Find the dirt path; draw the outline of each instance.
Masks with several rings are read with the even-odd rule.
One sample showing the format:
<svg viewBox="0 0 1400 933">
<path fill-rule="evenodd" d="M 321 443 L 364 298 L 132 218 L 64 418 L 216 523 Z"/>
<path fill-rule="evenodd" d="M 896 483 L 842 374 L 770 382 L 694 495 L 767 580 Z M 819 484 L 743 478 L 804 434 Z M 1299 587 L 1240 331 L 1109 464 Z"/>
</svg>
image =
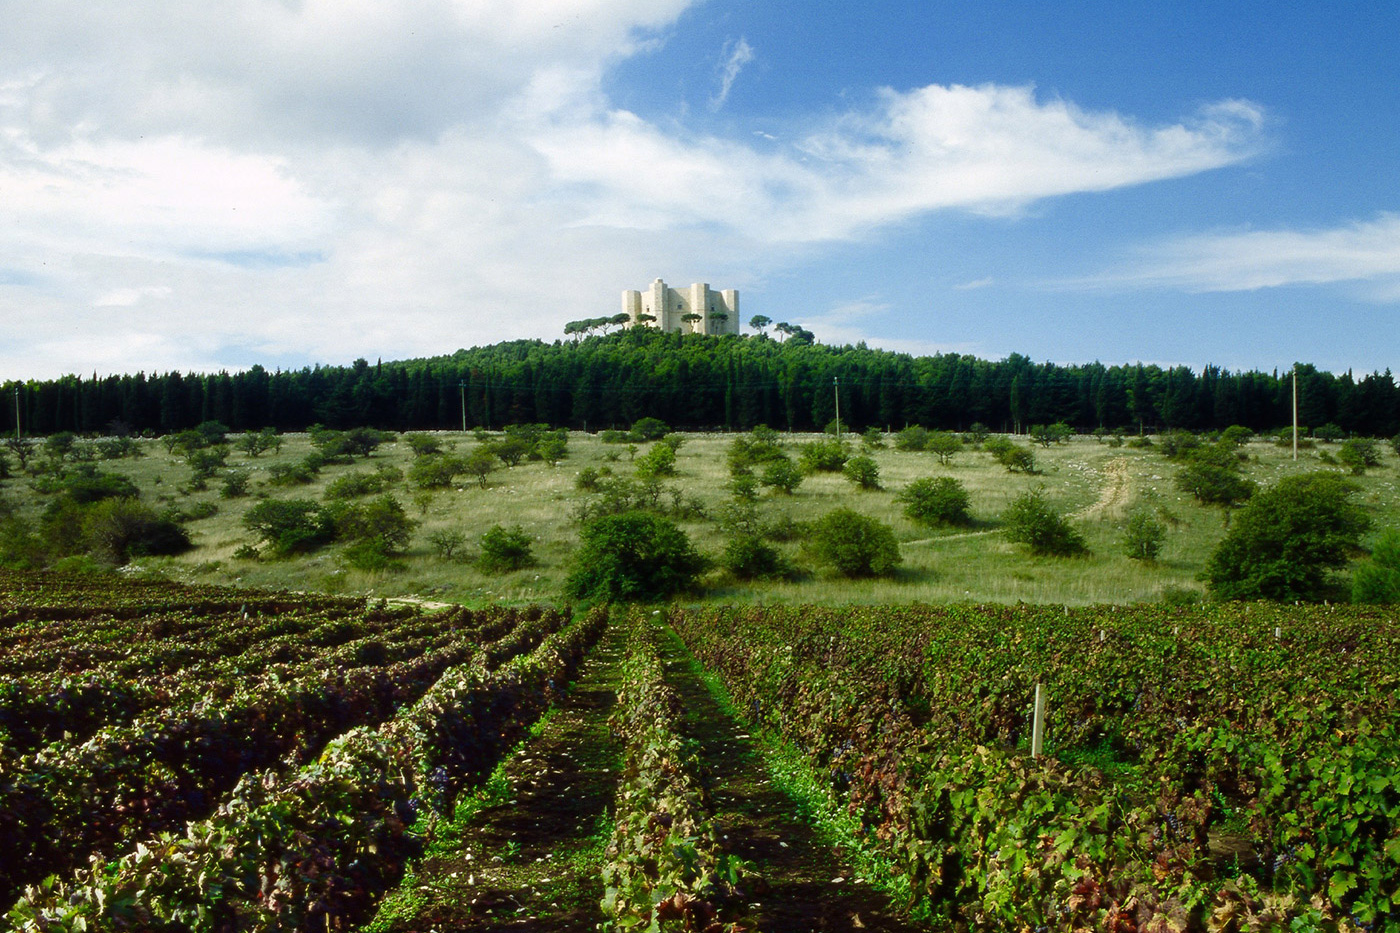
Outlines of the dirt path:
<svg viewBox="0 0 1400 933">
<path fill-rule="evenodd" d="M 555 713 L 505 766 L 509 786 L 498 803 L 484 807 L 464 827 L 454 853 L 426 859 L 418 871 L 412 901 L 398 920 L 379 920 L 368 929 L 390 933 L 437 933 L 441 931 L 592 931 L 604 918 L 598 906 L 602 893 L 600 869 L 618 777 L 621 744 L 609 734 L 607 719 L 615 700 L 615 682 L 621 649 L 620 631 L 615 627 L 591 653 L 576 683 Z"/>
<path fill-rule="evenodd" d="M 766 933 L 807 933 L 811 931 L 884 931 L 898 933 L 923 929 L 900 920 L 886 897 L 857 880 L 851 866 L 822 842 L 803 818 L 798 804 L 770 784 L 761 755 L 743 727 L 724 712 L 696 673 L 693 660 L 673 642 L 662 641 L 662 655 L 667 667 L 667 680 L 685 702 L 684 728 L 712 773 L 716 824 L 727 850 L 753 863 L 768 887 L 750 903 L 748 916 Z"/>
<path fill-rule="evenodd" d="M 1087 520 L 1105 518 L 1115 519 L 1122 518 L 1131 497 L 1131 478 L 1127 459 L 1119 458 L 1109 462 L 1104 468 L 1105 484 L 1097 501 L 1079 512 L 1075 517 Z"/>
</svg>

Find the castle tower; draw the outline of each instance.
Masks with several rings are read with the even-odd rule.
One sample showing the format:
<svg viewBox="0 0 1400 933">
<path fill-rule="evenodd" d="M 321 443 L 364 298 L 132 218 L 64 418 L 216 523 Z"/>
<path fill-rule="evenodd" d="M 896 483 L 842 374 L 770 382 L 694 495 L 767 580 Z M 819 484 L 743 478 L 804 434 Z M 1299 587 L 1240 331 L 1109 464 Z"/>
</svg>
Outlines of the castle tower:
<svg viewBox="0 0 1400 933">
<path fill-rule="evenodd" d="M 717 334 L 739 334 L 738 290 L 713 291 L 707 283 L 695 283 L 684 289 L 669 288 L 662 279 L 656 278 L 645 291 L 627 290 L 622 291 L 622 310 L 634 325 L 640 323 L 669 332 Z M 698 320 L 684 320 L 689 315 L 698 315 Z"/>
</svg>

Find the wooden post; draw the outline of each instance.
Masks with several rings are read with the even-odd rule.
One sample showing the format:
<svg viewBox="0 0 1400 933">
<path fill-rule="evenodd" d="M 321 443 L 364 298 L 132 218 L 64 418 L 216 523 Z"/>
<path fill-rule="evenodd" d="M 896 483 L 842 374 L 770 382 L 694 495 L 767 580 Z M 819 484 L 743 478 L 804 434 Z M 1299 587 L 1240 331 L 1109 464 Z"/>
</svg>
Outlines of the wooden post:
<svg viewBox="0 0 1400 933">
<path fill-rule="evenodd" d="M 1033 725 L 1031 741 L 1031 754 L 1033 758 L 1041 758 L 1043 751 L 1044 725 L 1046 698 L 1044 689 L 1042 684 L 1037 683 L 1035 690 Z"/>
</svg>

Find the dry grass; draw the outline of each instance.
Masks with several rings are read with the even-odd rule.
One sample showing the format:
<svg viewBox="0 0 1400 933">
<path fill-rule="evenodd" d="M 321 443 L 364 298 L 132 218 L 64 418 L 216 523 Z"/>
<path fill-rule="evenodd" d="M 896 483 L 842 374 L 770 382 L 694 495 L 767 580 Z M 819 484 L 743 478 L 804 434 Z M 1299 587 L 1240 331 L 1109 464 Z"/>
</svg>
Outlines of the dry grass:
<svg viewBox="0 0 1400 933">
<path fill-rule="evenodd" d="M 1169 590 L 1201 590 L 1197 576 L 1225 529 L 1221 510 L 1198 506 L 1171 482 L 1176 467 L 1154 449 L 1111 448 L 1085 437 L 1036 452 L 1040 474 L 1012 475 L 979 450 L 965 449 L 945 468 L 929 453 L 876 450 L 884 491 L 861 492 L 838 474 L 814 474 L 791 496 L 763 495 L 758 504 L 765 519 L 811 520 L 836 507 L 853 507 L 893 526 L 905 561 L 895 578 L 855 582 L 814 572 L 792 582 L 738 583 L 712 572 L 704 599 L 723 602 L 837 603 L 978 601 L 1081 604 L 1153 601 Z M 575 432 L 569 439 L 569 457 L 555 468 L 537 461 L 493 473 L 485 490 L 472 483 L 435 493 L 421 512 L 406 481 L 393 492 L 421 525 L 399 570 L 368 573 L 347 567 L 334 547 L 312 556 L 282 561 L 251 561 L 234 558 L 235 550 L 252 541 L 240 518 L 255 499 L 222 500 L 216 481 L 204 492 L 183 492 L 190 470 L 156 443 L 146 443 L 146 458 L 101 464 L 133 478 L 149 503 L 187 508 L 203 500 L 218 505 L 218 514 L 189 524 L 197 548 L 180 558 L 143 562 L 143 566 L 188 581 L 395 596 L 477 604 L 489 602 L 524 603 L 552 600 L 560 593 L 579 530 L 570 515 L 585 495 L 575 489 L 575 477 L 584 467 L 608 467 L 621 476 L 633 472 L 624 447 L 603 444 L 594 436 Z M 1079 559 L 1033 558 L 998 534 L 996 519 L 1016 495 L 1042 485 L 1051 503 L 1072 516 L 1093 552 Z M 718 556 L 725 540 L 713 517 L 728 499 L 725 453 L 733 435 L 693 434 L 679 450 L 677 476 L 667 481 L 702 501 L 711 518 L 681 523 L 702 552 Z M 407 471 L 413 455 L 403 441 L 386 445 L 370 459 L 326 467 L 312 485 L 288 488 L 265 486 L 268 465 L 299 460 L 312 448 L 304 435 L 289 435 L 281 453 L 251 460 L 235 452 L 229 464 L 252 470 L 254 494 L 283 498 L 321 498 L 328 483 L 344 473 L 388 463 Z M 972 529 L 929 530 L 906 520 L 893 494 L 916 478 L 952 475 L 968 489 L 976 524 Z M 535 566 L 503 575 L 484 574 L 470 561 L 481 533 L 494 524 L 522 526 L 534 539 Z M 1140 507 L 1154 511 L 1171 525 L 1159 560 L 1149 565 L 1123 557 L 1120 540 L 1127 515 Z M 1400 525 L 1397 459 L 1387 448 L 1385 465 L 1357 479 L 1378 527 Z M 1249 475 L 1265 485 L 1288 473 L 1329 468 L 1310 450 L 1295 465 L 1288 451 L 1258 441 L 1247 445 Z M 468 536 L 465 559 L 447 561 L 436 556 L 426 537 L 437 529 L 458 529 Z M 43 504 L 22 479 L 7 482 L 10 498 L 34 514 Z M 463 453 L 477 443 L 469 436 L 443 433 Z M 803 563 L 797 542 L 779 546 L 795 563 Z M 784 437 L 791 453 L 813 435 Z"/>
</svg>

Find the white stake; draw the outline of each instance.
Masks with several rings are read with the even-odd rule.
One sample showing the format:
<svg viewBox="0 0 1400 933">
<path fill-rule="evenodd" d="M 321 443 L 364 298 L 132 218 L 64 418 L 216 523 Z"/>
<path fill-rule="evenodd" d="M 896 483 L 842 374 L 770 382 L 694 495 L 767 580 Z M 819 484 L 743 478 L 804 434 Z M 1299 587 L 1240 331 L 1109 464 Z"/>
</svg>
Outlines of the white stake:
<svg viewBox="0 0 1400 933">
<path fill-rule="evenodd" d="M 1031 744 L 1031 754 L 1033 758 L 1040 758 L 1043 752 L 1044 724 L 1046 698 L 1043 686 L 1037 682 L 1035 690 L 1033 725 Z"/>
</svg>

